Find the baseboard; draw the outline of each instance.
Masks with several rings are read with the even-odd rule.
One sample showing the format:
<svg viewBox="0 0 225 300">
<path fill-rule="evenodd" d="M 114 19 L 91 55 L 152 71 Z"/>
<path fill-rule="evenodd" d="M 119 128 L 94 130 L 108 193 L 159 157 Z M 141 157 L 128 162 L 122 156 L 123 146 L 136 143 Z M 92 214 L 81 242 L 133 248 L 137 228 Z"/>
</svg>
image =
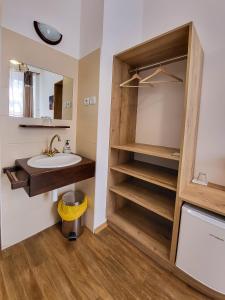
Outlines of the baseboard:
<svg viewBox="0 0 225 300">
<path fill-rule="evenodd" d="M 106 222 L 104 223 L 99 226 L 94 230 L 94 234 L 98 234 L 108 226 L 108 223 Z"/>
</svg>

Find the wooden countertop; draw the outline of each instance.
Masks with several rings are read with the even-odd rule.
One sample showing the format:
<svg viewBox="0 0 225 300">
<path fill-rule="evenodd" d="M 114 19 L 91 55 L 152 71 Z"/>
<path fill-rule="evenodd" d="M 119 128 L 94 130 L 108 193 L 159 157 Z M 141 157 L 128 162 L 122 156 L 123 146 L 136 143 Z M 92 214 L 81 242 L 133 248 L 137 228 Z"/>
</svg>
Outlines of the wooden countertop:
<svg viewBox="0 0 225 300">
<path fill-rule="evenodd" d="M 179 195 L 182 200 L 197 206 L 219 214 L 225 216 L 225 191 L 222 187 L 212 184 L 207 185 L 209 186 L 204 186 L 196 184 L 190 183 Z"/>
</svg>

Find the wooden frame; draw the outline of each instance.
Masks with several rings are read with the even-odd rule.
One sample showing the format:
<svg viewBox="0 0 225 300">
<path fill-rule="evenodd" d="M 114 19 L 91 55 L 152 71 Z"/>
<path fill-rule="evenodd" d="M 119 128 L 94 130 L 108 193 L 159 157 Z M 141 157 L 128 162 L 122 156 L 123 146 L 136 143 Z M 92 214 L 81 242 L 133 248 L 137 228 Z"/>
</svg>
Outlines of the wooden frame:
<svg viewBox="0 0 225 300">
<path fill-rule="evenodd" d="M 211 290 L 180 271 L 175 265 L 181 208 L 184 201 L 188 202 L 186 197 L 190 184 L 192 188 L 192 197 L 190 203 L 196 204 L 198 192 L 195 194 L 191 181 L 193 177 L 195 158 L 201 88 L 203 61 L 204 54 L 195 29 L 193 23 L 189 23 L 114 56 L 113 68 L 111 114 L 108 189 L 107 214 L 108 225 L 121 234 L 154 259 L 164 267 L 170 270 L 189 283 L 211 297 L 223 299 L 221 295 Z M 138 88 L 120 88 L 120 84 L 131 78 L 130 69 L 135 69 L 143 67 L 148 64 L 153 64 L 160 61 L 172 59 L 177 56 L 187 56 L 187 62 L 184 104 L 184 118 L 182 134 L 182 142 L 179 150 L 160 146 L 144 145 L 135 143 Z M 133 162 L 134 153 L 138 153 L 172 160 L 180 164 L 177 175 L 159 167 Z M 217 209 L 221 205 L 217 194 Z M 163 186 L 164 192 L 163 196 L 159 191 Z M 210 207 L 209 202 L 206 208 Z M 220 190 L 220 194 L 225 192 Z"/>
<path fill-rule="evenodd" d="M 177 200 L 176 198 L 175 217 L 171 249 L 171 261 L 175 263 L 177 243 L 181 209 L 183 201 L 180 197 L 181 193 L 192 180 L 194 175 L 194 167 L 195 161 L 198 126 L 199 117 L 200 103 L 202 80 L 203 60 L 204 56 L 202 48 L 194 26 L 191 26 L 189 36 L 188 56 L 186 76 L 185 97 L 185 116 L 183 134 L 183 139 L 181 147 L 181 159 L 179 168 L 178 187 Z"/>
<path fill-rule="evenodd" d="M 54 86 L 54 106 L 53 110 L 54 114 L 54 119 L 62 119 L 62 115 L 63 99 L 63 80 L 60 81 L 55 83 Z"/>
</svg>

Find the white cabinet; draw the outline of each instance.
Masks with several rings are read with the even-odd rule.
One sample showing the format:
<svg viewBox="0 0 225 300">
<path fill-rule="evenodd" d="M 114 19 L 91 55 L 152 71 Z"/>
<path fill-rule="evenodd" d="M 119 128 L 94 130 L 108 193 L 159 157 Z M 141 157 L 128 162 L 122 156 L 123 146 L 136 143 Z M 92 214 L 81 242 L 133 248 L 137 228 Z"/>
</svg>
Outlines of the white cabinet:
<svg viewBox="0 0 225 300">
<path fill-rule="evenodd" d="M 225 218 L 219 216 L 197 208 L 188 204 L 184 204 L 182 210 L 177 256 L 176 263 L 177 267 L 197 280 L 218 292 L 225 294 Z"/>
</svg>

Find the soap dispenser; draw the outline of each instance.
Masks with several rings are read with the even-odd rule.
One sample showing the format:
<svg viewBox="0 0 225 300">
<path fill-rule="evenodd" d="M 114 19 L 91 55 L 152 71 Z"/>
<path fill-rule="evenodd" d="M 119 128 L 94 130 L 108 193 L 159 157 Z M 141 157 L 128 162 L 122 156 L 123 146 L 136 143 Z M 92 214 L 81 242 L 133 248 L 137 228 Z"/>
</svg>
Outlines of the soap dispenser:
<svg viewBox="0 0 225 300">
<path fill-rule="evenodd" d="M 69 145 L 70 140 L 66 140 L 66 142 L 64 146 L 63 151 L 65 153 L 71 153 L 71 149 L 70 144 Z"/>
</svg>

